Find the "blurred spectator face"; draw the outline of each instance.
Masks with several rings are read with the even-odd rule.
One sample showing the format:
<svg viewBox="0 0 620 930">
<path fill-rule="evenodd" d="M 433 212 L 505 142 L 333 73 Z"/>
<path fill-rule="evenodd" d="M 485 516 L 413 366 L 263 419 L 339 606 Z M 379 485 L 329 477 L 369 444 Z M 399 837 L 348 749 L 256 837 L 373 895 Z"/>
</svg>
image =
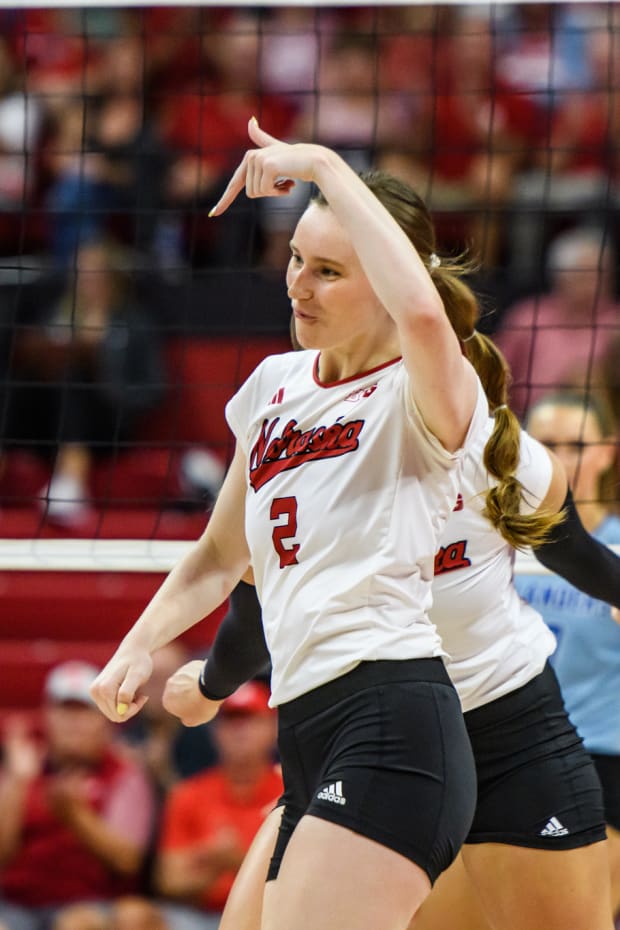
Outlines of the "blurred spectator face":
<svg viewBox="0 0 620 930">
<path fill-rule="evenodd" d="M 45 710 L 45 722 L 50 751 L 55 760 L 64 764 L 71 762 L 88 764 L 95 763 L 101 759 L 110 740 L 111 735 L 107 720 L 96 707 L 75 701 L 68 701 L 60 703 L 47 703 Z"/>
<path fill-rule="evenodd" d="M 586 312 L 593 312 L 599 299 L 609 299 L 612 289 L 612 273 L 609 249 L 602 249 L 599 242 L 583 240 L 569 244 L 559 250 L 555 258 L 550 255 L 549 268 L 554 292 L 570 307 L 581 308 Z"/>
<path fill-rule="evenodd" d="M 470 88 L 472 84 L 472 76 L 487 76 L 493 66 L 493 40 L 487 18 L 465 14 L 457 24 L 458 32 L 452 37 L 452 72 L 460 83 L 464 80 Z M 489 80 L 478 80 L 476 84 L 477 88 L 490 90 Z"/>
<path fill-rule="evenodd" d="M 107 90 L 121 94 L 138 94 L 142 92 L 144 80 L 144 46 L 141 37 L 124 37 L 115 39 L 107 44 L 105 59 L 106 70 L 105 77 L 107 85 Z"/>
<path fill-rule="evenodd" d="M 587 52 L 592 74 L 593 84 L 596 89 L 610 90 L 618 86 L 618 81 L 620 77 L 620 36 L 617 26 L 613 29 L 606 23 L 590 32 L 587 42 Z"/>
<path fill-rule="evenodd" d="M 205 37 L 205 51 L 209 60 L 213 63 L 220 78 L 229 89 L 253 92 L 257 91 L 260 39 L 256 17 L 238 12 L 225 21 L 221 28 Z"/>
<path fill-rule="evenodd" d="M 52 930 L 111 930 L 108 918 L 102 909 L 85 904 L 80 904 L 64 908 L 56 918 L 52 926 Z"/>
<path fill-rule="evenodd" d="M 112 267 L 112 256 L 103 244 L 93 243 L 80 247 L 77 257 L 77 269 L 75 289 L 76 295 L 76 304 L 83 306 L 93 304 L 98 306 L 109 305 L 112 301 L 116 285 L 116 273 Z"/>
<path fill-rule="evenodd" d="M 219 758 L 223 765 L 249 765 L 263 764 L 272 760 L 276 742 L 277 730 L 276 714 L 268 706 L 268 691 L 266 687 L 256 682 L 248 682 L 223 703 L 215 722 L 214 737 Z"/>
<path fill-rule="evenodd" d="M 320 89 L 324 92 L 363 94 L 361 93 L 374 93 L 376 82 L 377 59 L 373 39 L 367 39 L 362 36 L 352 36 L 347 39 L 342 39 L 328 52 L 321 70 L 320 81 Z"/>
<path fill-rule="evenodd" d="M 547 403 L 543 400 L 533 408 L 528 418 L 527 429 L 530 434 L 553 450 L 566 470 L 568 481 L 576 501 L 597 501 L 600 497 L 600 482 L 603 475 L 611 466 L 614 458 L 614 445 L 606 440 L 596 414 L 578 406 Z"/>
<path fill-rule="evenodd" d="M 315 7 L 276 7 L 270 9 L 270 14 L 262 38 L 262 53 L 260 57 L 261 85 L 267 92 L 282 93 L 305 91 L 312 91 L 315 86 L 315 75 L 318 59 L 320 23 L 324 20 L 324 14 L 319 15 Z"/>
<path fill-rule="evenodd" d="M 101 759 L 111 738 L 110 728 L 107 720 L 96 707 L 90 696 L 89 689 L 97 673 L 97 669 L 84 662 L 66 662 L 54 668 L 48 676 L 45 687 L 44 710 L 45 727 L 50 753 L 55 762 L 63 764 L 93 764 Z"/>
<path fill-rule="evenodd" d="M 168 924 L 157 906 L 151 901 L 136 897 L 128 897 L 117 900 L 112 912 L 110 930 L 168 930 Z"/>
</svg>

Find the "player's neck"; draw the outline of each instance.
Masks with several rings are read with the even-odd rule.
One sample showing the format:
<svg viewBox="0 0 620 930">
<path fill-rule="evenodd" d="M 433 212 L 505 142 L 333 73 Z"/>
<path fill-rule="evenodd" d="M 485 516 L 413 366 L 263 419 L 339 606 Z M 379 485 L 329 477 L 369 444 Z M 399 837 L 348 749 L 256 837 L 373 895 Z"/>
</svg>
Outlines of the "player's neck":
<svg viewBox="0 0 620 930">
<path fill-rule="evenodd" d="M 354 344 L 350 346 L 321 349 L 318 365 L 318 375 L 321 383 L 334 383 L 356 377 L 375 369 L 401 356 L 401 354 L 397 339 L 371 344 Z"/>
</svg>

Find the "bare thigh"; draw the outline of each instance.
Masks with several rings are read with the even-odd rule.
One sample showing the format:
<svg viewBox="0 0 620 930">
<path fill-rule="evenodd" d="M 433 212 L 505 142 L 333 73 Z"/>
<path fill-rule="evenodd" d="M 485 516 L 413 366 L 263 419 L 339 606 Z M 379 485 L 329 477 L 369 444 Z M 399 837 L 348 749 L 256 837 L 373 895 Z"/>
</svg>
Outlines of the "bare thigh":
<svg viewBox="0 0 620 930">
<path fill-rule="evenodd" d="M 448 926 L 453 930 L 587 930 L 614 930 L 610 903 L 607 843 L 599 842 L 573 850 L 551 851 L 499 844 L 471 844 L 464 846 L 456 862 L 442 875 L 411 925 L 412 930 L 441 930 Z"/>
<path fill-rule="evenodd" d="M 443 930 L 448 927 L 452 930 L 491 930 L 478 893 L 466 870 L 461 852 L 449 868 L 440 875 L 431 892 L 422 904 L 410 925 L 410 930 Z"/>
<path fill-rule="evenodd" d="M 235 878 L 234 883 L 228 896 L 219 926 L 219 930 L 261 930 L 261 920 L 265 882 L 269 864 L 276 842 L 283 808 L 279 807 L 270 812 L 257 833 Z"/>
<path fill-rule="evenodd" d="M 411 918 L 430 890 L 430 880 L 422 869 L 400 854 L 344 827 L 306 814 L 299 822 L 286 849 L 277 880 L 267 883 L 265 888 L 262 930 L 317 930 L 322 927 L 331 930 L 406 930 Z"/>
<path fill-rule="evenodd" d="M 613 930 L 611 908 L 607 843 L 603 841 L 575 849 L 552 851 L 497 844 L 468 845 L 461 850 L 467 873 L 477 889 L 484 911 L 493 930 L 559 930 Z"/>
<path fill-rule="evenodd" d="M 620 832 L 614 828 L 607 825 L 608 843 L 608 849 L 610 866 L 612 907 L 614 915 L 620 914 Z"/>
</svg>

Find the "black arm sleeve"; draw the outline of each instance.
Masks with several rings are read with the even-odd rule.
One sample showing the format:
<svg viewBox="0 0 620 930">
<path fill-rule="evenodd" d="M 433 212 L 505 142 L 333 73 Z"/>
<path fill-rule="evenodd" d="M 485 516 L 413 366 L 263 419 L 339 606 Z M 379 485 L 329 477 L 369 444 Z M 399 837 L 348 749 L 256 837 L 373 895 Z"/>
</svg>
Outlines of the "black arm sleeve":
<svg viewBox="0 0 620 930">
<path fill-rule="evenodd" d="M 620 607 L 620 558 L 608 547 L 591 536 L 586 530 L 581 522 L 569 489 L 563 507 L 567 515 L 565 520 L 554 528 L 548 541 L 534 550 L 534 555 L 545 567 L 559 575 L 583 592 L 596 599 L 603 601 L 616 607 Z"/>
<path fill-rule="evenodd" d="M 204 696 L 212 700 L 220 700 L 232 694 L 241 684 L 258 675 L 269 673 L 270 658 L 263 631 L 261 608 L 253 586 L 240 582 L 231 597 L 231 608 L 221 622 L 199 680 L 199 687 Z"/>
</svg>

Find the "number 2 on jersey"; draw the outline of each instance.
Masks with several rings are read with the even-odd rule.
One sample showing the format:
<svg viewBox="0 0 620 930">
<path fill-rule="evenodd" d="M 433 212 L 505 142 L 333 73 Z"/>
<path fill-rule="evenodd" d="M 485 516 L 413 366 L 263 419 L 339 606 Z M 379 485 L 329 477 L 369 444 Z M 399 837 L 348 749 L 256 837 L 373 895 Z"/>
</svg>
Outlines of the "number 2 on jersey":
<svg viewBox="0 0 620 930">
<path fill-rule="evenodd" d="M 295 497 L 274 498 L 271 505 L 270 516 L 271 521 L 278 519 L 283 515 L 287 517 L 286 522 L 276 525 L 273 530 L 272 535 L 273 543 L 280 560 L 280 569 L 297 563 L 297 553 L 300 547 L 299 542 L 288 546 L 284 545 L 285 540 L 290 540 L 297 535 L 297 501 Z"/>
</svg>

